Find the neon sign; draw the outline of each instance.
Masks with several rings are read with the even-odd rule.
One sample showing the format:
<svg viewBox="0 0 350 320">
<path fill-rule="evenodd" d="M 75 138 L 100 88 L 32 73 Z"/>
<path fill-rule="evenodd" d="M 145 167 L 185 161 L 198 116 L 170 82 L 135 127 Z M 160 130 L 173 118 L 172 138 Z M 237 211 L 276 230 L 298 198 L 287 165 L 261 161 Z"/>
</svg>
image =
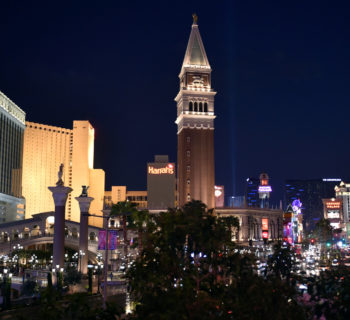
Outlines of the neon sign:
<svg viewBox="0 0 350 320">
<path fill-rule="evenodd" d="M 173 164 L 169 164 L 165 167 L 159 168 L 154 168 L 153 166 L 149 166 L 148 169 L 148 174 L 154 174 L 158 175 L 163 174 L 174 174 L 174 168 Z"/>
<path fill-rule="evenodd" d="M 214 186 L 215 191 L 214 192 L 215 197 L 217 197 L 217 198 L 221 196 L 223 193 L 223 187 L 221 186 Z"/>
<path fill-rule="evenodd" d="M 259 186 L 258 192 L 272 192 L 272 190 L 271 186 Z"/>
<path fill-rule="evenodd" d="M 268 239 L 268 231 L 263 231 L 262 234 L 262 238 L 264 239 Z"/>
<path fill-rule="evenodd" d="M 268 229 L 268 219 L 267 218 L 263 218 L 262 221 L 262 229 L 263 231 L 267 231 Z"/>
<path fill-rule="evenodd" d="M 341 203 L 339 202 L 326 202 L 326 205 L 327 209 L 340 209 L 341 205 Z"/>
</svg>

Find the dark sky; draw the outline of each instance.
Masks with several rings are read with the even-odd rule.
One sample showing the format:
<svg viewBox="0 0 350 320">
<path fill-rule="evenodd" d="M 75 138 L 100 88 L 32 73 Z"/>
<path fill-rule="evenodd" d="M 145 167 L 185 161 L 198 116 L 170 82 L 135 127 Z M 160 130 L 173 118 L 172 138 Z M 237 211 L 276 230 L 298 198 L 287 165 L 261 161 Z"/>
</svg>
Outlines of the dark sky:
<svg viewBox="0 0 350 320">
<path fill-rule="evenodd" d="M 70 128 L 73 120 L 90 120 L 96 131 L 95 152 L 95 168 L 103 168 L 106 173 L 106 185 L 127 185 L 130 190 L 146 189 L 146 163 L 153 160 L 154 154 L 169 154 L 171 161 L 176 161 L 176 105 L 174 101 L 179 85 L 178 77 L 190 32 L 193 12 L 198 13 L 200 30 L 212 70 L 212 86 L 217 90 L 215 130 L 216 184 L 225 185 L 226 194 L 243 194 L 245 179 L 265 171 L 270 175 L 276 200 L 282 196 L 283 181 L 287 178 L 349 177 L 350 150 L 349 145 L 350 97 L 349 92 L 350 62 L 349 28 L 350 24 L 349 1 L 203 1 L 42 1 L 27 1 L 1 0 L 0 5 L 0 89 L 27 113 L 27 120 Z"/>
</svg>

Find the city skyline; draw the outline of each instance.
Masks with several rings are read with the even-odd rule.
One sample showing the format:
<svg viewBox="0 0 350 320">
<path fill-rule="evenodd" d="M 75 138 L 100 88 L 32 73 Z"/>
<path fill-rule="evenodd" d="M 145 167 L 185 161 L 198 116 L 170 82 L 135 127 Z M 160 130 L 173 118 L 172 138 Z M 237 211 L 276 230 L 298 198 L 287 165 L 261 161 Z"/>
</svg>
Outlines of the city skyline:
<svg viewBox="0 0 350 320">
<path fill-rule="evenodd" d="M 27 112 L 27 120 L 68 128 L 73 120 L 89 120 L 96 130 L 95 164 L 106 171 L 106 191 L 112 185 L 127 185 L 129 189 L 146 189 L 146 164 L 152 160 L 155 154 L 169 154 L 171 162 L 176 160 L 176 104 L 173 100 L 177 92 L 179 71 L 185 51 L 192 20 L 191 14 L 196 11 L 199 17 L 198 22 L 213 71 L 214 88 L 219 92 L 216 98 L 216 122 L 215 145 L 216 184 L 225 186 L 226 195 L 232 194 L 237 184 L 237 195 L 243 195 L 246 177 L 258 177 L 261 172 L 268 172 L 277 200 L 281 199 L 284 179 L 333 178 L 346 178 L 348 173 L 346 164 L 350 157 L 350 152 L 343 143 L 349 136 L 346 126 L 350 110 L 346 107 L 350 101 L 346 94 L 346 75 L 349 70 L 348 53 L 345 40 L 348 28 L 344 15 L 346 7 L 330 8 L 315 1 L 307 4 L 291 4 L 292 7 L 279 7 L 270 3 L 231 4 L 228 0 L 225 5 L 215 7 L 191 3 L 167 4 L 139 4 L 138 11 L 127 4 L 100 8 L 88 3 L 83 8 L 73 5 L 69 14 L 58 5 L 1 4 L 1 11 L 11 18 L 2 20 L 3 39 L 11 50 L 2 50 L 0 57 L 4 63 L 0 77 L 0 90 Z"/>
</svg>

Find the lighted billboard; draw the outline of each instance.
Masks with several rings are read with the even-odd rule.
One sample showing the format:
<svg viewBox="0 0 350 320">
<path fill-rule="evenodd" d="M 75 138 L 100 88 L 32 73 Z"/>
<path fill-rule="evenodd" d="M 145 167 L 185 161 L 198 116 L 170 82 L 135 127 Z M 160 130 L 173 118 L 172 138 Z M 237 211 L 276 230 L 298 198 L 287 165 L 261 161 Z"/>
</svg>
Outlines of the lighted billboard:
<svg viewBox="0 0 350 320">
<path fill-rule="evenodd" d="M 224 207 L 224 186 L 214 186 L 215 203 L 215 207 L 217 208 Z"/>
<path fill-rule="evenodd" d="M 156 162 L 147 164 L 147 203 L 148 209 L 153 210 L 166 210 L 169 208 L 175 208 L 175 163 L 170 163 L 167 156 L 156 156 Z"/>
<path fill-rule="evenodd" d="M 266 218 L 262 218 L 262 238 L 264 239 L 268 239 L 268 219 Z"/>
</svg>

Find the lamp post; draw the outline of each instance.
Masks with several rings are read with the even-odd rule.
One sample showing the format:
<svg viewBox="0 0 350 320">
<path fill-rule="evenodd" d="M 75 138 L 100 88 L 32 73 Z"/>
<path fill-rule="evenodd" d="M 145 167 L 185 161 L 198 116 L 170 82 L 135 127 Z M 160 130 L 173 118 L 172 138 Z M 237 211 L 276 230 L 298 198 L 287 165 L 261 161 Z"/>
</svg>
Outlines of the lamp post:
<svg viewBox="0 0 350 320">
<path fill-rule="evenodd" d="M 79 270 L 81 274 L 82 272 L 82 260 L 85 255 L 85 252 L 83 250 L 79 250 Z"/>
<path fill-rule="evenodd" d="M 1 275 L 3 279 L 2 288 L 1 290 L 3 298 L 3 307 L 4 309 L 8 309 L 11 305 L 11 283 L 12 273 L 8 273 L 9 270 L 5 268 L 3 271 L 4 273 Z"/>
<path fill-rule="evenodd" d="M 110 216 L 102 216 L 86 213 L 83 214 L 83 216 L 92 216 L 101 218 L 106 219 L 106 224 L 105 228 L 106 236 L 106 246 L 104 268 L 104 277 L 103 296 L 103 305 L 104 309 L 106 309 L 106 305 L 107 289 L 107 282 L 108 262 L 108 258 L 109 240 L 109 236 L 108 232 L 109 228 L 108 227 Z"/>
</svg>

